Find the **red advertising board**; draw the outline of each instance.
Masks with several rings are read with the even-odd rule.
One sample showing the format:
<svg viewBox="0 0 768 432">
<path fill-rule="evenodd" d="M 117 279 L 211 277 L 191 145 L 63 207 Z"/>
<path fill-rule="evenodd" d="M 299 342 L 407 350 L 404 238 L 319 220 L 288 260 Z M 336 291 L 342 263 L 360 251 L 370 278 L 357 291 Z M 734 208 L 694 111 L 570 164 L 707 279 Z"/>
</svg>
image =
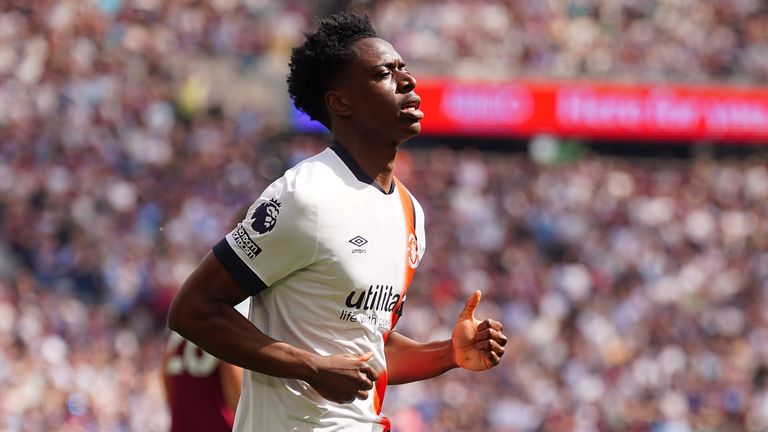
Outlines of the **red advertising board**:
<svg viewBox="0 0 768 432">
<path fill-rule="evenodd" d="M 417 92 L 422 96 L 421 110 L 425 112 L 422 134 L 470 136 L 527 136 L 546 133 L 561 136 L 575 136 L 589 138 L 656 140 L 706 140 L 728 142 L 768 143 L 768 88 L 744 87 L 676 85 L 668 84 L 636 85 L 603 84 L 591 82 L 549 82 L 515 81 L 506 82 L 464 81 L 428 78 L 418 80 Z"/>
</svg>

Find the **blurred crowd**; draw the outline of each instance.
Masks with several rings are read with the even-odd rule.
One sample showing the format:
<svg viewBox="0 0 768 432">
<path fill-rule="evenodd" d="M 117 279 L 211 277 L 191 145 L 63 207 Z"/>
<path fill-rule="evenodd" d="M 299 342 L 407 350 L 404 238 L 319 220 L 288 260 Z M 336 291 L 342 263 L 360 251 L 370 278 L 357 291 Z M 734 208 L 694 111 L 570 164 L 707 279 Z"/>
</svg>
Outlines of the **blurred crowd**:
<svg viewBox="0 0 768 432">
<path fill-rule="evenodd" d="M 169 299 L 187 274 L 228 229 L 227 224 L 238 207 L 251 199 L 283 170 L 284 154 L 269 151 L 272 122 L 266 110 L 251 106 L 232 113 L 205 100 L 206 86 L 185 70 L 196 57 L 217 54 L 241 63 L 294 44 L 301 33 L 303 12 L 287 2 L 240 2 L 80 1 L 37 0 L 33 2 L 3 2 L 0 6 L 0 387 L 0 431 L 94 430 L 166 431 L 168 418 L 157 372 Z"/>
<path fill-rule="evenodd" d="M 363 10 L 370 11 L 380 33 L 391 42 L 415 69 L 441 75 L 452 74 L 473 78 L 479 76 L 506 78 L 512 76 L 581 78 L 586 77 L 620 80 L 726 81 L 764 83 L 768 80 L 768 5 L 762 0 L 729 0 L 710 2 L 691 0 L 498 0 L 484 1 L 442 0 L 415 2 L 396 0 L 367 2 Z"/>
<path fill-rule="evenodd" d="M 462 299 L 475 289 L 483 290 L 479 316 L 501 316 L 510 339 L 503 365 L 488 374 L 452 373 L 433 381 L 394 388 L 388 396 L 399 430 L 504 431 L 768 431 L 768 212 L 768 161 L 763 157 L 738 161 L 718 161 L 703 157 L 692 160 L 624 159 L 595 155 L 557 166 L 540 166 L 524 156 L 435 149 L 413 153 L 413 192 L 424 203 L 428 221 L 428 253 L 414 281 L 401 331 L 422 340 L 447 336 Z M 415 418 L 419 427 L 408 428 L 400 419 Z"/>
<path fill-rule="evenodd" d="M 214 243 L 228 231 L 230 217 L 287 167 L 323 148 L 322 137 L 282 135 L 271 106 L 245 106 L 235 110 L 211 102 L 212 90 L 189 70 L 199 58 L 223 58 L 245 70 L 273 55 L 282 61 L 314 13 L 305 2 L 254 0 L 173 1 L 153 0 L 38 0 L 2 2 L 0 11 L 0 431 L 165 431 L 169 424 L 158 373 L 168 304 L 181 282 Z M 561 165 L 540 165 L 521 154 L 492 154 L 435 147 L 404 152 L 397 171 L 427 212 L 428 251 L 413 284 L 401 331 L 419 340 L 446 337 L 467 294 L 476 288 L 485 292 L 479 313 L 503 318 L 510 340 L 503 366 L 483 375 L 454 371 L 435 380 L 390 388 L 385 407 L 400 431 L 759 431 L 768 430 L 768 369 L 766 365 L 768 294 L 768 165 L 761 159 L 725 162 L 703 158 L 690 161 L 616 159 L 596 156 Z M 542 2 L 362 2 L 354 6 L 372 12 L 377 29 L 399 49 L 416 73 L 578 75 L 759 81 L 766 78 L 767 16 L 759 1 L 687 2 L 604 1 Z"/>
</svg>

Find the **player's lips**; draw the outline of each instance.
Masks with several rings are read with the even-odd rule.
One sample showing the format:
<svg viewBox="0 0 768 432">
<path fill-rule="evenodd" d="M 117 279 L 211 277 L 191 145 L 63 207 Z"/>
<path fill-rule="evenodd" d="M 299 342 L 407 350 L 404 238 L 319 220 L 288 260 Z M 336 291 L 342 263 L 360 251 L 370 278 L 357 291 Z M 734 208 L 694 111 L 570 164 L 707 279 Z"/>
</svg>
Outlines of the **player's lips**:
<svg viewBox="0 0 768 432">
<path fill-rule="evenodd" d="M 420 97 L 415 95 L 407 97 L 401 104 L 400 112 L 406 117 L 417 120 L 420 120 L 424 117 L 424 113 L 419 109 L 420 105 Z"/>
</svg>

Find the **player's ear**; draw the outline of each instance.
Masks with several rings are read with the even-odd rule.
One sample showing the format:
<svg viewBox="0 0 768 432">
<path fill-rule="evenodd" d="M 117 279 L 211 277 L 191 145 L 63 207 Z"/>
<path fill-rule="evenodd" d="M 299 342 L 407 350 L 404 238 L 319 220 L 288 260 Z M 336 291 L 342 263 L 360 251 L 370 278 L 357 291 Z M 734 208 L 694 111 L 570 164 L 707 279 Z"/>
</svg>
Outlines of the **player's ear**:
<svg viewBox="0 0 768 432">
<path fill-rule="evenodd" d="M 330 90 L 325 93 L 325 103 L 328 109 L 330 114 L 339 116 L 344 117 L 349 117 L 352 112 L 351 108 L 349 104 L 340 91 L 334 90 Z"/>
</svg>

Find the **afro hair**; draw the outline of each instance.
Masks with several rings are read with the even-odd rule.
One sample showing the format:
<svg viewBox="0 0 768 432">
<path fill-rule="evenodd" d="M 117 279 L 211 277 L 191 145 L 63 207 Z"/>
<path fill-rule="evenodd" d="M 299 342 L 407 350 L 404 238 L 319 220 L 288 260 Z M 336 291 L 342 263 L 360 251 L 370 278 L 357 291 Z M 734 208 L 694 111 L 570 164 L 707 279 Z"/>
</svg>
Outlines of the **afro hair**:
<svg viewBox="0 0 768 432">
<path fill-rule="evenodd" d="M 325 94 L 341 69 L 354 57 L 353 45 L 359 40 L 377 36 L 368 16 L 351 13 L 347 14 L 340 13 L 332 15 L 320 21 L 318 28 L 313 32 L 305 32 L 306 40 L 303 45 L 293 48 L 289 66 L 290 70 L 287 80 L 289 94 L 297 108 L 305 113 L 311 118 L 320 122 L 330 129 L 330 120 L 324 101 Z"/>
</svg>

